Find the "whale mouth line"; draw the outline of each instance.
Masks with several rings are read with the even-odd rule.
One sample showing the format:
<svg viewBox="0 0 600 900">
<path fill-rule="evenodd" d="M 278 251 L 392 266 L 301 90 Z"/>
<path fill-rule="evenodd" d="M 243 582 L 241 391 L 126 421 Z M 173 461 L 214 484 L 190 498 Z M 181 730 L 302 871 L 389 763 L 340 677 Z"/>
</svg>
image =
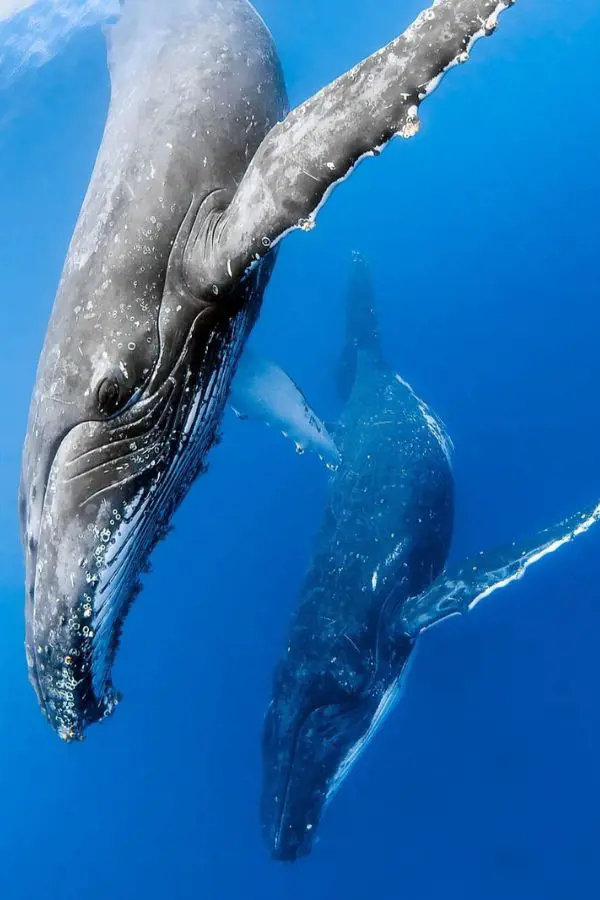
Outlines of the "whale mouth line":
<svg viewBox="0 0 600 900">
<path fill-rule="evenodd" d="M 274 835 L 273 848 L 275 852 L 278 852 L 281 846 L 283 829 L 284 829 L 290 801 L 290 797 L 294 767 L 298 751 L 298 747 L 302 733 L 310 718 L 321 709 L 326 708 L 327 704 L 313 708 L 305 715 L 297 726 L 295 732 L 290 760 L 286 773 L 285 786 L 283 792 L 283 799 L 278 817 L 276 830 Z"/>
<path fill-rule="evenodd" d="M 174 426 L 181 417 L 181 411 L 183 400 L 182 395 L 178 398 L 176 404 L 172 403 L 176 390 L 173 383 L 171 389 L 164 398 L 164 406 L 158 419 L 150 428 L 142 438 L 137 437 L 137 441 L 146 441 L 153 435 L 151 443 L 143 448 L 138 447 L 136 442 L 133 443 L 134 450 L 129 447 L 127 453 L 93 466 L 85 472 L 78 473 L 68 479 L 70 483 L 105 469 L 104 474 L 110 474 L 110 470 L 129 465 L 139 459 L 142 452 L 147 458 L 145 462 L 131 474 L 125 475 L 117 480 L 109 482 L 88 496 L 80 502 L 80 507 L 84 507 L 88 503 L 99 498 L 108 491 L 117 489 L 133 482 L 157 466 L 157 458 L 160 453 L 165 436 L 170 426 Z M 111 447 L 110 442 L 103 447 Z"/>
<path fill-rule="evenodd" d="M 118 451 L 114 457 L 94 464 L 88 468 L 66 477 L 65 482 L 71 484 L 113 463 L 117 464 L 139 453 L 139 449 L 131 450 L 131 442 L 142 440 L 153 433 L 157 434 L 156 442 L 145 449 L 146 455 L 160 445 L 161 427 L 167 419 L 171 418 L 171 424 L 179 418 L 184 398 L 183 385 L 187 383 L 191 367 L 185 366 L 186 358 L 197 317 L 192 323 L 183 346 L 163 384 L 146 397 L 140 396 L 135 405 L 142 407 L 137 416 L 131 417 L 132 406 L 130 402 L 119 414 L 108 419 L 89 419 L 72 427 L 63 435 L 49 461 L 45 482 L 41 510 L 45 508 L 49 484 L 53 468 L 61 450 L 76 430 L 95 426 L 111 428 L 119 435 L 119 440 L 107 440 L 97 446 L 93 446 L 65 460 L 65 468 L 76 466 L 92 454 L 99 455 L 106 451 Z M 118 487 L 126 481 L 124 480 L 106 485 L 101 491 L 88 497 L 79 505 L 83 506 L 104 491 Z M 131 431 L 141 427 L 146 420 L 150 420 L 149 428 L 140 435 L 131 435 Z M 176 407 L 170 403 L 180 383 L 181 390 Z M 118 450 L 124 444 L 128 444 L 128 453 L 119 455 Z M 137 472 L 136 476 L 143 474 L 152 466 L 152 462 Z M 152 423 L 152 418 L 157 409 L 161 409 L 156 421 Z M 153 380 L 149 377 L 148 384 Z M 162 434 L 167 430 L 163 427 Z"/>
<path fill-rule="evenodd" d="M 201 315 L 195 316 L 159 387 L 155 382 L 151 396 L 140 398 L 137 409 L 128 409 L 123 418 L 91 423 L 81 434 L 89 449 L 73 454 L 79 440 L 78 436 L 65 448 L 73 429 L 63 438 L 51 464 L 49 479 L 53 495 L 43 497 L 49 520 L 54 513 L 58 539 L 48 532 L 61 554 L 60 543 L 70 540 L 49 502 L 60 503 L 61 491 L 70 491 L 70 507 L 62 503 L 66 514 L 71 506 L 82 518 L 81 528 L 71 535 L 76 550 L 69 550 L 69 570 L 63 570 L 62 587 L 55 580 L 56 561 L 37 568 L 30 645 L 33 662 L 31 672 L 41 705 L 54 729 L 66 740 L 80 739 L 88 725 L 106 718 L 119 701 L 112 684 L 112 668 L 128 610 L 139 591 L 150 553 L 168 531 L 169 518 L 202 467 L 202 460 L 214 442 L 219 411 L 226 401 L 225 389 L 249 322 L 247 312 L 235 320 L 231 335 L 216 327 L 205 333 Z M 133 438 L 140 455 L 123 462 L 117 452 L 129 449 L 128 441 Z M 58 587 L 61 604 L 55 609 L 49 600 Z"/>
<path fill-rule="evenodd" d="M 118 423 L 113 433 L 119 436 L 115 439 L 84 450 L 66 461 L 66 467 L 72 467 L 82 463 L 87 457 L 93 454 L 99 454 L 108 449 L 116 452 L 116 458 L 123 458 L 117 454 L 122 445 L 131 442 L 132 436 L 126 432 L 142 427 L 146 420 L 150 420 L 163 398 L 160 390 L 148 397 L 138 400 L 139 406 L 143 406 L 139 416 L 121 423 L 117 419 L 97 420 L 90 420 L 75 427 L 95 425 L 100 426 Z M 89 468 L 70 476 L 68 480 L 73 480 L 78 477 L 89 473 L 103 464 L 102 462 L 97 464 L 92 464 Z M 150 424 L 148 432 L 157 425 Z M 147 432 L 142 431 L 142 435 Z"/>
<path fill-rule="evenodd" d="M 273 840 L 273 852 L 279 857 L 282 846 L 283 832 L 289 810 L 294 770 L 300 742 L 309 719 L 320 711 L 335 705 L 338 709 L 334 721 L 329 724 L 329 730 L 341 719 L 361 709 L 361 701 L 370 696 L 373 701 L 372 712 L 362 734 L 351 745 L 347 751 L 340 759 L 333 774 L 328 778 L 323 790 L 324 797 L 323 809 L 333 797 L 355 761 L 376 731 L 380 723 L 392 706 L 400 688 L 400 680 L 404 677 L 406 664 L 402 663 L 399 670 L 386 689 L 377 696 L 373 696 L 373 690 L 382 679 L 384 670 L 390 661 L 382 650 L 386 621 L 390 612 L 391 592 L 383 603 L 377 617 L 375 651 L 375 663 L 364 685 L 356 695 L 342 703 L 325 703 L 314 707 L 304 716 L 296 727 L 286 775 L 282 801 Z M 307 823 L 311 826 L 307 833 L 312 833 L 316 823 Z M 285 852 L 285 840 L 283 846 Z"/>
<path fill-rule="evenodd" d="M 37 592 L 36 588 L 39 548 L 41 525 L 33 539 L 34 543 L 29 545 L 32 559 L 28 565 L 32 565 L 35 573 L 33 581 L 33 592 L 30 615 L 31 619 L 31 652 L 26 653 L 30 660 L 30 666 L 35 679 L 35 689 L 44 710 L 48 711 L 49 700 L 43 687 L 43 680 L 40 676 L 37 655 L 35 651 L 35 642 L 33 638 Z M 51 474 L 59 453 L 71 433 L 71 428 L 57 441 L 53 450 L 49 455 L 43 482 L 44 488 L 40 508 L 43 514 L 46 504 Z M 29 623 L 26 622 L 26 631 L 29 632 Z"/>
<path fill-rule="evenodd" d="M 179 485 L 187 481 L 190 468 L 194 467 L 196 456 L 194 441 L 191 435 L 188 443 L 179 442 L 168 464 L 152 461 L 147 462 L 142 469 L 120 482 L 121 487 L 127 479 L 131 482 L 154 470 L 153 482 L 145 489 L 140 489 L 127 517 L 122 522 L 123 532 L 111 554 L 106 558 L 103 574 L 95 592 L 94 609 L 95 636 L 93 644 L 92 682 L 95 695 L 103 694 L 110 685 L 110 674 L 117 638 L 113 633 L 122 620 L 129 603 L 128 598 L 135 593 L 140 562 L 144 565 L 151 551 L 167 531 L 164 521 L 165 499 L 172 493 L 176 493 Z M 203 392 L 199 387 L 186 409 L 186 394 L 183 386 L 187 383 L 189 374 L 182 374 L 180 395 L 175 403 L 170 403 L 170 410 L 164 421 L 168 427 L 185 420 L 194 433 L 202 432 L 203 411 L 200 407 L 199 399 Z M 114 489 L 120 485 L 111 485 L 103 490 Z"/>
<path fill-rule="evenodd" d="M 59 490 L 69 487 L 86 493 L 82 502 L 74 495 L 77 510 L 110 491 L 122 491 L 125 484 L 148 475 L 153 468 L 157 471 L 143 503 L 143 488 L 131 490 L 131 501 L 122 508 L 116 499 L 112 505 L 120 510 L 110 549 L 87 583 L 75 573 L 71 576 L 73 587 L 79 583 L 66 608 L 80 609 L 88 596 L 89 619 L 82 619 L 84 641 L 75 637 L 80 656 L 61 654 L 51 663 L 41 656 L 53 645 L 37 624 L 47 612 L 44 606 L 48 601 L 48 571 L 43 575 L 39 567 L 45 534 L 40 524 L 35 538 L 36 556 L 31 558 L 34 574 L 28 639 L 31 676 L 42 708 L 61 737 L 67 741 L 80 739 L 86 726 L 102 719 L 111 712 L 118 701 L 110 679 L 110 670 L 120 634 L 121 623 L 139 584 L 138 572 L 144 569 L 148 553 L 165 532 L 160 520 L 161 505 L 156 498 L 158 481 L 167 486 L 187 477 L 197 443 L 193 434 L 206 429 L 199 426 L 209 405 L 207 394 L 214 395 L 214 380 L 194 377 L 190 352 L 194 354 L 194 329 L 193 324 L 163 383 L 149 397 L 138 399 L 138 414 L 133 416 L 131 406 L 123 411 L 123 417 L 103 420 L 87 420 L 72 427 L 61 437 L 48 461 L 41 500 L 41 524 L 53 498 L 49 492 L 55 479 Z M 119 456 L 98 462 L 99 457 L 114 454 L 115 443 L 106 438 L 116 433 L 121 437 L 134 437 L 142 451 L 137 471 L 108 483 L 96 485 L 99 489 L 91 493 L 85 490 L 84 477 L 94 478 L 118 474 L 113 470 L 123 462 Z M 69 442 L 80 428 L 88 429 L 88 448 L 69 459 Z M 60 684 L 61 679 L 69 681 L 69 689 L 76 699 L 64 710 Z M 165 439 L 178 422 L 178 441 Z M 96 517 L 87 527 L 97 530 L 103 526 Z M 81 555 L 89 555 L 92 533 Z M 121 440 L 116 451 L 127 448 L 127 442 Z M 87 470 L 80 470 L 84 462 L 93 463 Z M 69 658 L 67 675 L 62 661 Z M 184 441 L 180 439 L 184 431 L 190 432 Z M 102 443 L 89 447 L 94 438 Z M 140 425 L 146 426 L 140 436 Z"/>
<path fill-rule="evenodd" d="M 169 344 L 160 351 L 160 378 L 156 377 L 157 361 L 141 395 L 117 415 L 101 419 L 90 417 L 87 402 L 79 421 L 45 449 L 44 472 L 39 468 L 32 488 L 29 469 L 23 485 L 23 520 L 29 519 L 37 556 L 28 555 L 27 655 L 31 682 L 52 729 L 68 742 L 82 737 L 88 725 L 106 718 L 118 701 L 112 682 L 112 670 L 126 616 L 141 587 L 141 576 L 148 571 L 149 556 L 158 542 L 168 533 L 171 517 L 196 477 L 205 470 L 204 458 L 218 439 L 218 430 L 234 371 L 257 313 L 269 266 L 263 265 L 245 287 L 237 309 L 215 319 L 202 311 L 187 310 Z"/>
<path fill-rule="evenodd" d="M 273 850 L 277 853 L 281 847 L 284 827 L 289 810 L 295 764 L 298 754 L 299 745 L 310 719 L 322 711 L 337 706 L 336 719 L 343 717 L 354 709 L 356 697 L 350 702 L 340 703 L 335 701 L 321 704 L 310 709 L 302 718 L 295 728 L 292 747 L 286 773 L 281 806 L 276 821 L 276 827 L 273 838 Z M 328 723 L 330 728 L 335 723 Z M 312 830 L 312 826 L 307 831 Z"/>
</svg>

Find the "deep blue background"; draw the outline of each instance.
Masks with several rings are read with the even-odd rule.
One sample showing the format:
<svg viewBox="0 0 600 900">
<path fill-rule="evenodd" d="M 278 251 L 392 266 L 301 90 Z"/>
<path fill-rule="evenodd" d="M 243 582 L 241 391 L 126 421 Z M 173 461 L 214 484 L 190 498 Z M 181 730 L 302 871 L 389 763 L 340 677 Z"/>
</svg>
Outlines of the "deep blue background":
<svg viewBox="0 0 600 900">
<path fill-rule="evenodd" d="M 77 746 L 63 746 L 44 724 L 27 681 L 23 650 L 23 577 L 15 511 L 19 458 L 36 361 L 66 250 L 100 138 L 109 93 L 100 33 L 86 32 L 75 38 L 57 61 L 20 79 L 0 100 L 1 441 L 0 446 L 0 896 L 9 900 L 124 900 L 128 898 L 299 900 L 439 900 L 583 900 L 600 896 L 598 863 L 600 623 L 598 592 L 600 533 L 593 532 L 541 564 L 528 578 L 478 607 L 470 618 L 449 622 L 424 636 L 402 706 L 391 716 L 330 809 L 312 857 L 288 868 L 269 861 L 258 828 L 259 736 L 271 676 L 320 518 L 327 477 L 315 458 L 297 458 L 290 444 L 258 425 L 227 419 L 223 443 L 176 518 L 176 531 L 155 553 L 154 570 L 128 621 L 115 677 L 126 698 L 114 717 Z M 352 248 L 363 250 L 374 267 L 387 358 L 444 419 L 454 439 L 458 506 L 454 556 L 543 527 L 600 497 L 598 387 L 600 383 L 598 241 L 600 117 L 596 78 L 600 17 L 596 0 L 523 0 L 503 17 L 494 39 L 480 42 L 467 66 L 453 71 L 423 108 L 423 131 L 411 142 L 396 141 L 378 160 L 365 162 L 331 198 L 312 233 L 286 239 L 257 332 L 257 344 L 285 365 L 325 416 L 337 414 L 332 374 L 342 340 L 344 291 Z M 278 43 L 295 103 L 397 34 L 419 10 L 419 1 L 263 0 L 258 4 Z"/>
</svg>

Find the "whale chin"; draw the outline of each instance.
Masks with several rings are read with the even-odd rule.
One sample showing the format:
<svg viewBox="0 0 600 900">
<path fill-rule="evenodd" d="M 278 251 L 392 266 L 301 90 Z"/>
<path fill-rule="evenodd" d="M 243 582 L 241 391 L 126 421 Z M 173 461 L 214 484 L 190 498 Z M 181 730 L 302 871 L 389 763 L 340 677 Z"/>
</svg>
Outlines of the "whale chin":
<svg viewBox="0 0 600 900">
<path fill-rule="evenodd" d="M 31 679 L 41 707 L 52 726 L 64 740 L 80 740 L 86 727 L 107 717 L 120 699 L 112 686 L 111 672 L 124 620 L 140 588 L 140 577 L 157 542 L 167 533 L 171 516 L 204 466 L 202 461 L 215 441 L 230 376 L 227 365 L 222 365 L 216 378 L 199 377 L 192 366 L 181 367 L 153 394 L 136 402 L 125 414 L 108 421 L 82 423 L 71 430 L 62 441 L 52 462 L 39 514 L 37 536 L 27 547 L 27 655 Z"/>
<path fill-rule="evenodd" d="M 359 696 L 342 703 L 334 703 L 314 709 L 294 723 L 288 720 L 284 709 L 272 703 L 267 714 L 263 739 L 264 766 L 261 808 L 262 830 L 272 858 L 284 862 L 292 862 L 310 853 L 324 810 L 345 773 L 345 762 L 370 726 L 371 704 Z"/>
<path fill-rule="evenodd" d="M 166 530 L 167 508 L 152 503 L 159 478 L 155 476 L 135 493 L 113 489 L 55 519 L 51 510 L 42 514 L 42 533 L 34 564 L 34 586 L 27 621 L 27 654 L 30 676 L 41 707 L 54 730 L 66 741 L 82 739 L 85 728 L 110 716 L 121 697 L 114 689 L 111 674 L 125 618 L 140 588 L 140 573 L 145 570 L 149 554 Z M 54 522 L 53 534 L 61 537 L 53 542 L 44 531 Z"/>
<path fill-rule="evenodd" d="M 401 653 L 401 663 L 385 678 L 365 681 L 362 688 L 354 695 L 338 696 L 338 701 L 307 710 L 306 697 L 302 698 L 292 688 L 292 694 L 272 700 L 267 713 L 263 735 L 263 786 L 261 802 L 261 815 L 263 834 L 273 859 L 284 862 L 292 862 L 309 854 L 313 847 L 322 817 L 328 805 L 400 697 L 404 681 L 404 675 L 412 644 L 402 635 L 398 642 Z"/>
<path fill-rule="evenodd" d="M 238 361 L 260 305 L 259 282 L 270 270 L 263 266 L 245 285 L 239 312 L 217 315 L 210 307 L 183 309 L 176 337 L 161 339 L 161 351 L 147 379 L 116 413 L 96 419 L 86 415 L 51 442 L 41 426 L 32 427 L 24 459 L 21 492 L 22 532 L 26 555 L 26 647 L 30 678 L 42 709 L 55 731 L 66 740 L 80 739 L 88 725 L 105 719 L 120 700 L 112 685 L 111 673 L 125 618 L 137 594 L 151 551 L 168 531 L 172 516 L 198 475 L 205 471 L 205 458 L 218 439 L 218 429 Z M 51 447 L 52 453 L 41 459 L 37 448 Z M 167 324 L 159 319 L 159 333 L 168 333 Z"/>
<path fill-rule="evenodd" d="M 203 406 L 193 400 L 188 401 L 195 420 L 187 431 L 191 416 L 186 415 L 184 428 L 163 430 L 144 448 L 141 437 L 127 439 L 128 453 L 116 456 L 113 443 L 81 445 L 81 427 L 63 441 L 52 466 L 42 512 L 39 541 L 28 550 L 28 580 L 31 584 L 27 615 L 27 656 L 31 679 L 42 709 L 58 736 L 68 741 L 81 739 L 88 725 L 104 720 L 113 711 L 121 696 L 113 688 L 111 673 L 125 618 L 141 587 L 140 576 L 147 570 L 150 553 L 168 531 L 172 514 L 203 467 L 203 459 L 215 440 L 215 417 L 209 405 Z M 136 469 L 132 478 L 127 476 L 127 457 Z M 85 430 L 92 435 L 98 430 L 86 424 Z"/>
</svg>

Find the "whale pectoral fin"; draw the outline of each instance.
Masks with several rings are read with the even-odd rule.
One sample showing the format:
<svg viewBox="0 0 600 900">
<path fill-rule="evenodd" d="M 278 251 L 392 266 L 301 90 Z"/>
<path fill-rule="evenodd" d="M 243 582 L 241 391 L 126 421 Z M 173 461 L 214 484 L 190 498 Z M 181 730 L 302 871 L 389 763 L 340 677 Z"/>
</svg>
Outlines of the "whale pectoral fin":
<svg viewBox="0 0 600 900">
<path fill-rule="evenodd" d="M 417 110 L 422 100 L 436 87 L 444 73 L 456 63 L 466 61 L 473 43 L 481 36 L 492 33 L 499 13 L 515 0 L 438 0 L 421 13 L 405 33 L 354 67 L 291 112 L 284 121 L 273 127 L 260 145 L 230 203 L 216 226 L 210 228 L 211 240 L 200 242 L 197 258 L 187 258 L 191 278 L 200 277 L 218 293 L 235 283 L 253 263 L 261 259 L 289 230 L 313 228 L 315 215 L 331 189 L 344 178 L 363 157 L 377 154 L 395 136 L 412 137 L 418 130 Z"/>
<path fill-rule="evenodd" d="M 311 408 L 302 392 L 292 380 L 279 366 L 246 347 L 233 383 L 230 399 L 231 405 L 238 418 L 260 420 L 280 431 L 294 442 L 299 453 L 308 450 L 315 452 L 329 468 L 336 468 L 339 462 L 339 454 L 334 442 L 324 425 Z"/>
<path fill-rule="evenodd" d="M 507 546 L 483 552 L 456 565 L 448 568 L 436 579 L 430 588 L 419 595 L 411 598 L 404 604 L 394 625 L 394 631 L 413 636 L 441 620 L 457 613 L 466 613 L 497 590 L 521 578 L 530 566 L 547 556 L 585 532 L 600 519 L 600 503 L 592 509 L 575 515 L 521 543 L 515 542 Z"/>
</svg>

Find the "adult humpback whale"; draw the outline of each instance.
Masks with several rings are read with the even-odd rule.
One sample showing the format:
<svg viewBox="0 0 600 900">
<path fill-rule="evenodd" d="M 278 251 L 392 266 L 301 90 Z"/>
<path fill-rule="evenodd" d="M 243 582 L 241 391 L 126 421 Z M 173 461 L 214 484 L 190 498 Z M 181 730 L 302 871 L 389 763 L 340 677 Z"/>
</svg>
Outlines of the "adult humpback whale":
<svg viewBox="0 0 600 900">
<path fill-rule="evenodd" d="M 117 701 L 110 675 L 123 621 L 138 588 L 139 573 L 214 442 L 237 363 L 257 315 L 274 260 L 274 245 L 293 228 L 308 228 L 330 189 L 364 156 L 378 152 L 396 133 L 411 137 L 418 127 L 417 108 L 448 68 L 466 59 L 474 40 L 494 30 L 497 17 L 513 0 L 437 0 L 404 34 L 288 114 L 284 80 L 269 30 L 247 0 L 126 0 L 120 21 L 107 30 L 111 101 L 101 147 L 68 254 L 39 365 L 24 450 L 20 496 L 21 529 L 26 558 L 26 646 L 30 678 L 49 722 L 66 741 L 81 737 L 85 726 L 106 717 Z"/>
<path fill-rule="evenodd" d="M 277 667 L 263 735 L 262 827 L 273 857 L 288 862 L 310 852 L 324 808 L 398 696 L 416 638 L 427 627 L 454 613 L 466 612 L 487 595 L 519 578 L 532 564 L 590 528 L 600 517 L 600 504 L 524 542 L 482 553 L 456 565 L 446 566 L 453 525 L 453 481 L 450 458 L 452 446 L 443 424 L 403 379 L 387 367 L 381 355 L 368 273 L 361 263 L 355 273 L 348 301 L 347 342 L 340 369 L 339 386 L 345 405 L 333 433 L 343 458 L 331 481 L 323 522 L 281 660 Z"/>
</svg>

